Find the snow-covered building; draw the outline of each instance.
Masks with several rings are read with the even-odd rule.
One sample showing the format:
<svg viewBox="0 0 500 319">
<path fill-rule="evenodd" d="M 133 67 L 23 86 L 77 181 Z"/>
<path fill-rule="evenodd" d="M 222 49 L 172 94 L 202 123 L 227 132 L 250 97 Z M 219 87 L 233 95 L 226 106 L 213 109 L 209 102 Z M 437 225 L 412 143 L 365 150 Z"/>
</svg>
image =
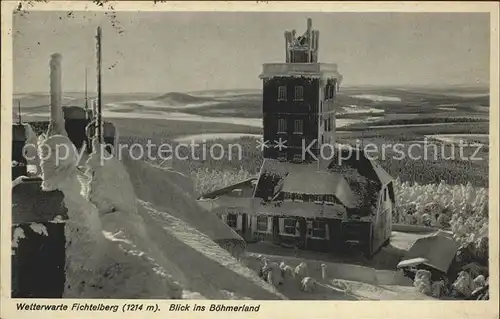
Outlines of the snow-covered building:
<svg viewBox="0 0 500 319">
<path fill-rule="evenodd" d="M 248 241 L 265 240 L 281 244 L 320 251 L 335 251 L 346 243 L 357 243 L 367 255 L 371 255 L 390 240 L 392 213 L 395 202 L 392 177 L 363 150 L 336 144 L 335 135 L 335 100 L 342 78 L 335 64 L 318 63 L 319 32 L 312 29 L 312 23 L 308 18 L 307 31 L 301 36 L 295 38 L 295 31 L 285 32 L 286 63 L 264 64 L 260 77 L 263 81 L 263 153 L 264 161 L 258 177 L 200 196 L 199 204 L 215 213 Z"/>
</svg>

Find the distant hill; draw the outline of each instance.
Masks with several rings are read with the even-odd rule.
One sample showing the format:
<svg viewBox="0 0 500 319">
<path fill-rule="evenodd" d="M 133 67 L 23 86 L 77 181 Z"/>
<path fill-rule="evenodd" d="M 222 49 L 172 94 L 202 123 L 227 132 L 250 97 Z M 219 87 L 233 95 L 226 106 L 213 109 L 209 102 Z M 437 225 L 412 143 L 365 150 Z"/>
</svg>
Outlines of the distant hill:
<svg viewBox="0 0 500 319">
<path fill-rule="evenodd" d="M 166 104 L 174 106 L 183 105 L 204 103 L 214 101 L 214 99 L 207 97 L 199 97 L 193 96 L 185 93 L 173 92 L 168 93 L 152 99 L 156 101 L 160 101 Z"/>
</svg>

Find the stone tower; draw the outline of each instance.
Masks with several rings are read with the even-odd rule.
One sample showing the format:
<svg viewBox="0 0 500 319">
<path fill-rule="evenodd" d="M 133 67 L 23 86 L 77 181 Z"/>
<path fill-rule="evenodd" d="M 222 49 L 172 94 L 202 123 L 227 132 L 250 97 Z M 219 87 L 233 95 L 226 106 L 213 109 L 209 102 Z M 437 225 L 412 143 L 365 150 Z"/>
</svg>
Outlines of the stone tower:
<svg viewBox="0 0 500 319">
<path fill-rule="evenodd" d="M 264 141 L 268 141 L 268 147 L 264 148 L 264 158 L 290 162 L 310 162 L 323 158 L 320 153 L 323 144 L 335 145 L 335 111 L 334 102 L 342 77 L 338 72 L 336 64 L 318 62 L 319 31 L 312 29 L 312 20 L 307 19 L 307 28 L 303 35 L 297 37 L 295 30 L 285 32 L 285 62 L 263 64 L 263 73 L 259 76 L 263 81 L 263 115 Z"/>
</svg>

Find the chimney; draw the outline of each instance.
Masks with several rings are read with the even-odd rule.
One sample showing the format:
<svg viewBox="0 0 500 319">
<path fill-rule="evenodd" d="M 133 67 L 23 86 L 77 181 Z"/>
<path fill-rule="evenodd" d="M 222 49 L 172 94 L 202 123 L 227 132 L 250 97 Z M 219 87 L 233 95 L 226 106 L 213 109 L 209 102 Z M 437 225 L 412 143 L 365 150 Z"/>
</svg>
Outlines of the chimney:
<svg viewBox="0 0 500 319">
<path fill-rule="evenodd" d="M 68 136 L 65 130 L 64 122 L 64 118 L 62 110 L 62 70 L 61 66 L 62 58 L 61 54 L 57 53 L 51 54 L 50 67 L 50 121 L 48 135 L 52 135 L 56 134 Z"/>
</svg>

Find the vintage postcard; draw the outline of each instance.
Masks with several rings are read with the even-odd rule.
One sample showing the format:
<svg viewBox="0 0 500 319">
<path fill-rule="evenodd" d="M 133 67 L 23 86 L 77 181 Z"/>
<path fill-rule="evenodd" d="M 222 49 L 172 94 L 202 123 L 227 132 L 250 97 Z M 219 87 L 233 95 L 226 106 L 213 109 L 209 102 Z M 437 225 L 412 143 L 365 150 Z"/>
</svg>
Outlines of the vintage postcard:
<svg viewBox="0 0 500 319">
<path fill-rule="evenodd" d="M 483 2 L 190 2 L 151 1 L 2 1 L 2 87 L 1 130 L 2 144 L 1 318 L 104 318 L 127 315 L 133 318 L 241 317 L 286 318 L 498 318 L 498 86 L 498 4 Z"/>
</svg>

